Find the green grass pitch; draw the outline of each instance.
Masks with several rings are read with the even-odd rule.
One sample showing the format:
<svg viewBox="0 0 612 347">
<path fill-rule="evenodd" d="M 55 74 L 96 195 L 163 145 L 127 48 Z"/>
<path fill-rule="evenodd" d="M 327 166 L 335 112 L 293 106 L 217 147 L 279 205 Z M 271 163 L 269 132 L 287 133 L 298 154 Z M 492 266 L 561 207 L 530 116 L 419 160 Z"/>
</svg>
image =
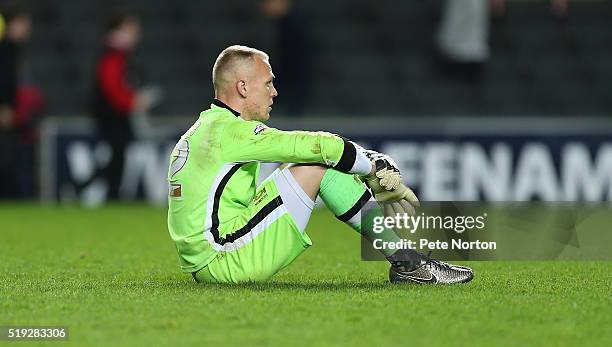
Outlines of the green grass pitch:
<svg viewBox="0 0 612 347">
<path fill-rule="evenodd" d="M 337 221 L 327 211 L 317 211 L 308 229 L 314 245 L 289 267 L 278 274 L 269 283 L 252 285 L 197 285 L 190 276 L 179 272 L 175 250 L 167 233 L 165 210 L 136 204 L 116 205 L 95 210 L 72 207 L 42 207 L 6 204 L 0 204 L 0 325 L 67 325 L 71 331 L 69 342 L 47 342 L 51 345 L 98 346 L 165 346 L 201 345 L 280 346 L 344 345 L 357 346 L 608 346 L 612 345 L 612 262 L 471 262 L 477 276 L 470 284 L 451 286 L 395 286 L 387 283 L 387 265 L 381 262 L 360 262 L 358 235 Z"/>
</svg>

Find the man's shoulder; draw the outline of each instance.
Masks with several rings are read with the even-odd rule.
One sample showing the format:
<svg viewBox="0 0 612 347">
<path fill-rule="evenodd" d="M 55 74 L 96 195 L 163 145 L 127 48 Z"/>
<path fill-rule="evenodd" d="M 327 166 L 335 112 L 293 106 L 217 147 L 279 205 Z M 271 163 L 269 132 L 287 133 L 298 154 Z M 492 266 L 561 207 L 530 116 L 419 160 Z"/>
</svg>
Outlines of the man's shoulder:
<svg viewBox="0 0 612 347">
<path fill-rule="evenodd" d="M 228 110 L 222 108 L 216 107 L 212 107 L 199 113 L 199 119 L 205 123 L 220 122 L 218 123 L 235 124 L 244 120 L 240 118 L 235 116 Z"/>
<path fill-rule="evenodd" d="M 230 117 L 218 108 L 212 108 L 201 111 L 197 119 L 181 137 L 182 138 L 193 139 L 202 136 L 219 136 L 222 131 L 230 124 L 236 121 L 234 116 Z"/>
</svg>

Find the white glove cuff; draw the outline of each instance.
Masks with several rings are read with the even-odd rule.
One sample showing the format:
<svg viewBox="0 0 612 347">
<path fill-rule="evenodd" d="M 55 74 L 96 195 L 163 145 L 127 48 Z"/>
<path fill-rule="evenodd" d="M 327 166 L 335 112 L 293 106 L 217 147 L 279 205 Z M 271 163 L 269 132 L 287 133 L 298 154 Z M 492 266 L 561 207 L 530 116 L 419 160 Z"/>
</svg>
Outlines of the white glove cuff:
<svg viewBox="0 0 612 347">
<path fill-rule="evenodd" d="M 359 174 L 364 176 L 370 174 L 372 170 L 372 163 L 369 158 L 367 158 L 365 154 L 358 148 L 357 148 L 355 161 L 349 173 Z"/>
</svg>

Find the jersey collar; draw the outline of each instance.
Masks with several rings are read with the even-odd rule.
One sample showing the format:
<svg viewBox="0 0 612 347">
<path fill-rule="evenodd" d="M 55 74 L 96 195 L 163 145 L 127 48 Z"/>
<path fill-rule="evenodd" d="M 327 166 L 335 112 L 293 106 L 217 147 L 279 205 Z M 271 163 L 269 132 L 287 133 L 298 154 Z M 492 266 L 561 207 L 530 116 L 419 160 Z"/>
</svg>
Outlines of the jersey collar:
<svg viewBox="0 0 612 347">
<path fill-rule="evenodd" d="M 212 104 L 213 105 L 218 106 L 216 107 L 224 108 L 232 112 L 236 117 L 240 117 L 240 113 L 236 111 L 221 101 L 217 99 L 213 99 Z"/>
</svg>

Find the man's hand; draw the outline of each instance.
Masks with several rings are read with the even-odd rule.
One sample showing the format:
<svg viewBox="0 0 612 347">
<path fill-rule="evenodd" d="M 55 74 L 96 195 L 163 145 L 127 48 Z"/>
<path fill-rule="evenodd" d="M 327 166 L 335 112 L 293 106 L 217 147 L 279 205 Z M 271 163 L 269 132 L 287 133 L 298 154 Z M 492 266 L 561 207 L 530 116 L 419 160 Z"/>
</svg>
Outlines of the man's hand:
<svg viewBox="0 0 612 347">
<path fill-rule="evenodd" d="M 392 216 L 397 214 L 406 213 L 410 215 L 416 215 L 415 207 L 419 207 L 420 203 L 413 191 L 402 183 L 395 189 L 391 190 L 387 190 L 380 185 L 380 180 L 376 179 L 367 180 L 368 185 L 374 194 L 375 199 L 380 203 L 386 216 Z"/>
<path fill-rule="evenodd" d="M 414 192 L 402 183 L 400 171 L 394 160 L 388 155 L 371 150 L 367 150 L 355 144 L 355 146 L 365 154 L 372 162 L 372 170 L 370 175 L 364 177 L 366 183 L 372 191 L 377 201 L 382 206 L 384 214 L 388 216 L 404 213 L 411 215 L 415 215 L 415 208 L 420 206 L 419 201 Z"/>
<path fill-rule="evenodd" d="M 378 185 L 387 190 L 393 190 L 398 188 L 401 182 L 401 175 L 398 166 L 390 156 L 370 150 L 364 150 L 365 155 L 372 161 L 373 169 L 370 175 L 366 177 L 367 182 L 376 180 Z"/>
</svg>

